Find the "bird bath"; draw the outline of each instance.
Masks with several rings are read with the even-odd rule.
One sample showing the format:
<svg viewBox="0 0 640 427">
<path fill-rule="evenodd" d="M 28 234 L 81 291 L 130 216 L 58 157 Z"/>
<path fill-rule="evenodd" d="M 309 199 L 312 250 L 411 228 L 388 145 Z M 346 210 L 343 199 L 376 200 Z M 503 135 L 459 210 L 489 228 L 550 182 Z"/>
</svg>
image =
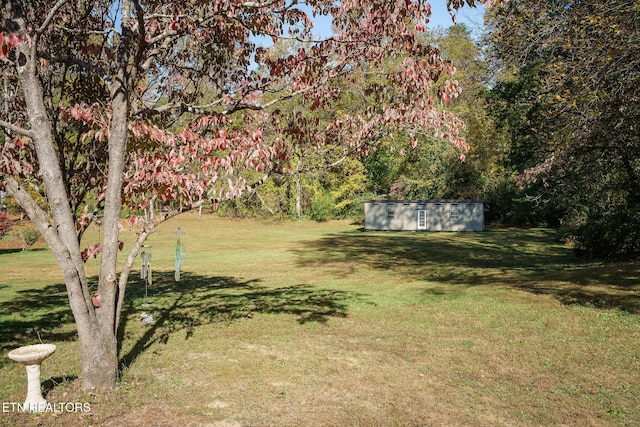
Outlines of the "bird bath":
<svg viewBox="0 0 640 427">
<path fill-rule="evenodd" d="M 24 403 L 25 410 L 32 412 L 41 412 L 45 410 L 47 403 L 46 399 L 42 396 L 40 380 L 40 366 L 43 360 L 44 360 L 56 351 L 56 346 L 52 344 L 38 344 L 18 348 L 13 350 L 8 353 L 8 357 L 16 362 L 24 364 L 27 372 L 28 386 L 26 399 Z"/>
</svg>

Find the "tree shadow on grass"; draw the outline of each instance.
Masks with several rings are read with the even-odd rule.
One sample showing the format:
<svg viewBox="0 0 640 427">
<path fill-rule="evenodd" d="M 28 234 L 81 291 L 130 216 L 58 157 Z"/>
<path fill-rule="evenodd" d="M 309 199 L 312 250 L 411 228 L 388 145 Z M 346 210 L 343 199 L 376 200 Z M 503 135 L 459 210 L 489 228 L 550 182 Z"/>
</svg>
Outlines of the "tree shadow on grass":
<svg viewBox="0 0 640 427">
<path fill-rule="evenodd" d="M 261 286 L 258 280 L 243 281 L 230 277 L 203 276 L 191 273 L 183 273 L 180 283 L 175 281 L 172 273 L 155 272 L 154 282 L 148 289 L 148 298 L 145 298 L 145 286 L 132 276 L 128 286 L 119 329 L 119 344 L 122 344 L 129 322 L 140 322 L 140 313 L 145 312 L 152 316 L 154 321 L 127 351 L 120 358 L 121 366 L 126 367 L 139 355 L 156 342 L 165 343 L 174 335 L 184 332 L 186 340 L 191 337 L 196 327 L 207 324 L 232 321 L 263 313 L 293 315 L 301 325 L 308 322 L 326 322 L 332 317 L 347 317 L 348 302 L 361 297 L 355 293 L 321 289 L 304 284 L 277 288 Z M 0 302 L 0 353 L 22 346 L 44 342 L 60 342 L 77 340 L 77 335 L 64 284 L 57 284 L 43 287 L 20 290 L 14 298 Z M 4 356 L 0 361 L 0 367 L 7 363 L 14 363 Z"/>
<path fill-rule="evenodd" d="M 454 233 L 352 232 L 332 235 L 320 240 L 309 242 L 305 251 L 299 251 L 300 266 L 317 266 L 341 260 L 347 260 L 365 267 L 395 272 L 408 278 L 428 281 L 433 285 L 424 290 L 427 296 L 447 295 L 458 292 L 467 287 L 480 286 L 490 286 L 515 288 L 538 294 L 552 295 L 564 304 L 573 304 L 601 308 L 613 308 L 640 314 L 640 262 L 616 263 L 579 260 L 574 257 L 571 248 L 558 243 L 554 230 L 536 229 L 502 229 L 479 233 Z"/>
<path fill-rule="evenodd" d="M 130 322 L 140 321 L 142 312 L 153 317 L 153 323 L 149 325 L 141 337 L 137 338 L 135 344 L 120 357 L 121 368 L 127 368 L 142 353 L 156 343 L 166 343 L 172 337 L 179 333 L 184 333 L 184 338 L 189 339 L 193 334 L 196 327 L 207 324 L 225 322 L 251 317 L 256 314 L 283 314 L 295 316 L 299 323 L 315 322 L 324 323 L 332 317 L 345 318 L 350 300 L 362 298 L 358 294 L 334 290 L 319 289 L 305 284 L 277 288 L 262 286 L 259 280 L 242 281 L 232 277 L 204 276 L 191 273 L 183 273 L 180 282 L 175 282 L 172 273 L 156 273 L 153 284 L 148 289 L 149 295 L 146 299 L 144 286 L 130 284 L 119 330 L 121 344 Z"/>
<path fill-rule="evenodd" d="M 56 284 L 42 287 L 19 290 L 14 298 L 0 302 L 0 352 L 4 352 L 18 347 L 42 342 L 58 342 L 75 340 L 77 336 L 75 329 L 70 331 L 61 331 L 63 326 L 73 324 L 74 320 L 68 302 L 67 292 L 64 284 Z M 0 366 L 12 361 L 5 357 L 0 362 Z"/>
<path fill-rule="evenodd" d="M 62 386 L 69 384 L 78 379 L 78 375 L 66 375 L 62 374 L 64 375 L 54 377 L 50 377 L 50 378 L 42 382 L 41 386 L 42 388 L 43 397 L 47 398 L 48 394 L 57 387 Z"/>
</svg>

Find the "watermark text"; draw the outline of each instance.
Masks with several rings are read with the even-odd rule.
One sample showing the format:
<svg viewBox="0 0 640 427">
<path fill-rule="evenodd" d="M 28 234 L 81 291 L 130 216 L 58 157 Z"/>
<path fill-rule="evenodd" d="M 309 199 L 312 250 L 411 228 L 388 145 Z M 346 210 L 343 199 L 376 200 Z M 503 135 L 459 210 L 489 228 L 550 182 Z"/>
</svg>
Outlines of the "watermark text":
<svg viewBox="0 0 640 427">
<path fill-rule="evenodd" d="M 89 402 L 50 402 L 38 404 L 37 403 L 3 402 L 2 405 L 2 413 L 29 412 L 46 412 L 59 413 L 63 412 L 78 413 L 91 412 L 91 407 Z"/>
</svg>

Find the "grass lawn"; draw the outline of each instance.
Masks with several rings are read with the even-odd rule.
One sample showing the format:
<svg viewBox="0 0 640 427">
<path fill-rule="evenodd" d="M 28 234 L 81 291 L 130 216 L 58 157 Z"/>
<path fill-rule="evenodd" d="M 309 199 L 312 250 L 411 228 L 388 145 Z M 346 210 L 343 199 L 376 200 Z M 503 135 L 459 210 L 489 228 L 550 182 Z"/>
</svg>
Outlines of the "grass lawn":
<svg viewBox="0 0 640 427">
<path fill-rule="evenodd" d="M 84 394 L 79 387 L 79 358 L 73 323 L 61 277 L 51 253 L 44 247 L 29 251 L 0 250 L 0 402 L 22 402 L 26 393 L 26 370 L 5 356 L 13 348 L 42 341 L 56 344 L 59 348 L 42 366 L 42 385 L 50 402 L 88 402 L 90 413 L 0 413 L 0 425 L 20 426 L 133 425 L 158 426 L 490 426 L 597 426 L 640 425 L 640 262 L 608 263 L 573 259 L 571 248 L 557 242 L 552 229 L 496 229 L 480 233 L 407 233 L 366 232 L 346 221 L 286 223 L 247 220 L 236 221 L 192 214 L 167 221 L 149 240 L 155 280 L 146 293 L 137 269 L 131 276 L 122 329 L 122 379 L 113 393 Z M 172 278 L 176 227 L 185 231 L 186 258 L 180 283 Z M 155 323 L 145 326 L 139 321 L 142 311 L 153 316 Z M 129 248 L 135 234 L 125 229 L 122 238 Z M 88 261 L 88 273 L 96 275 L 98 260 Z M 97 238 L 100 229 L 92 229 L 85 242 Z"/>
</svg>

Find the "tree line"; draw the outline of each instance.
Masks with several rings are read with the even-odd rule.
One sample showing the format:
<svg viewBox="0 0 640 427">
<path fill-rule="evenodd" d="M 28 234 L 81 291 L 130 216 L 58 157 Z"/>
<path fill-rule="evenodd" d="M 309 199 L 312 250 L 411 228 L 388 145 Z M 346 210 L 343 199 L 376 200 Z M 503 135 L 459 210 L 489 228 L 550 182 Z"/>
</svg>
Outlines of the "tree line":
<svg viewBox="0 0 640 427">
<path fill-rule="evenodd" d="M 366 156 L 346 158 L 335 164 L 340 154 L 313 150 L 313 145 L 297 147 L 294 174 L 274 175 L 247 198 L 228 201 L 221 210 L 228 215 L 274 215 L 290 218 L 307 217 L 318 220 L 348 217 L 362 219 L 362 200 L 381 197 L 400 199 L 467 198 L 486 200 L 486 221 L 505 225 L 558 227 L 561 237 L 572 243 L 579 255 L 609 258 L 632 258 L 640 255 L 640 233 L 639 184 L 638 95 L 640 6 L 634 1 L 555 1 L 519 0 L 489 7 L 485 17 L 485 33 L 475 41 L 465 24 L 432 31 L 422 37 L 456 65 L 455 77 L 463 91 L 448 103 L 442 101 L 440 108 L 448 108 L 465 122 L 463 134 L 471 146 L 461 162 L 461 152 L 438 135 L 426 132 L 414 135 L 418 142 L 401 133 L 386 136 Z M 371 69 L 357 80 L 348 81 L 349 88 L 333 108 L 348 111 L 362 104 L 361 94 L 373 83 L 380 70 Z M 303 104 L 289 105 L 303 120 L 331 120 L 332 113 L 314 111 Z M 382 68 L 394 66 L 389 63 L 377 66 Z"/>
</svg>

